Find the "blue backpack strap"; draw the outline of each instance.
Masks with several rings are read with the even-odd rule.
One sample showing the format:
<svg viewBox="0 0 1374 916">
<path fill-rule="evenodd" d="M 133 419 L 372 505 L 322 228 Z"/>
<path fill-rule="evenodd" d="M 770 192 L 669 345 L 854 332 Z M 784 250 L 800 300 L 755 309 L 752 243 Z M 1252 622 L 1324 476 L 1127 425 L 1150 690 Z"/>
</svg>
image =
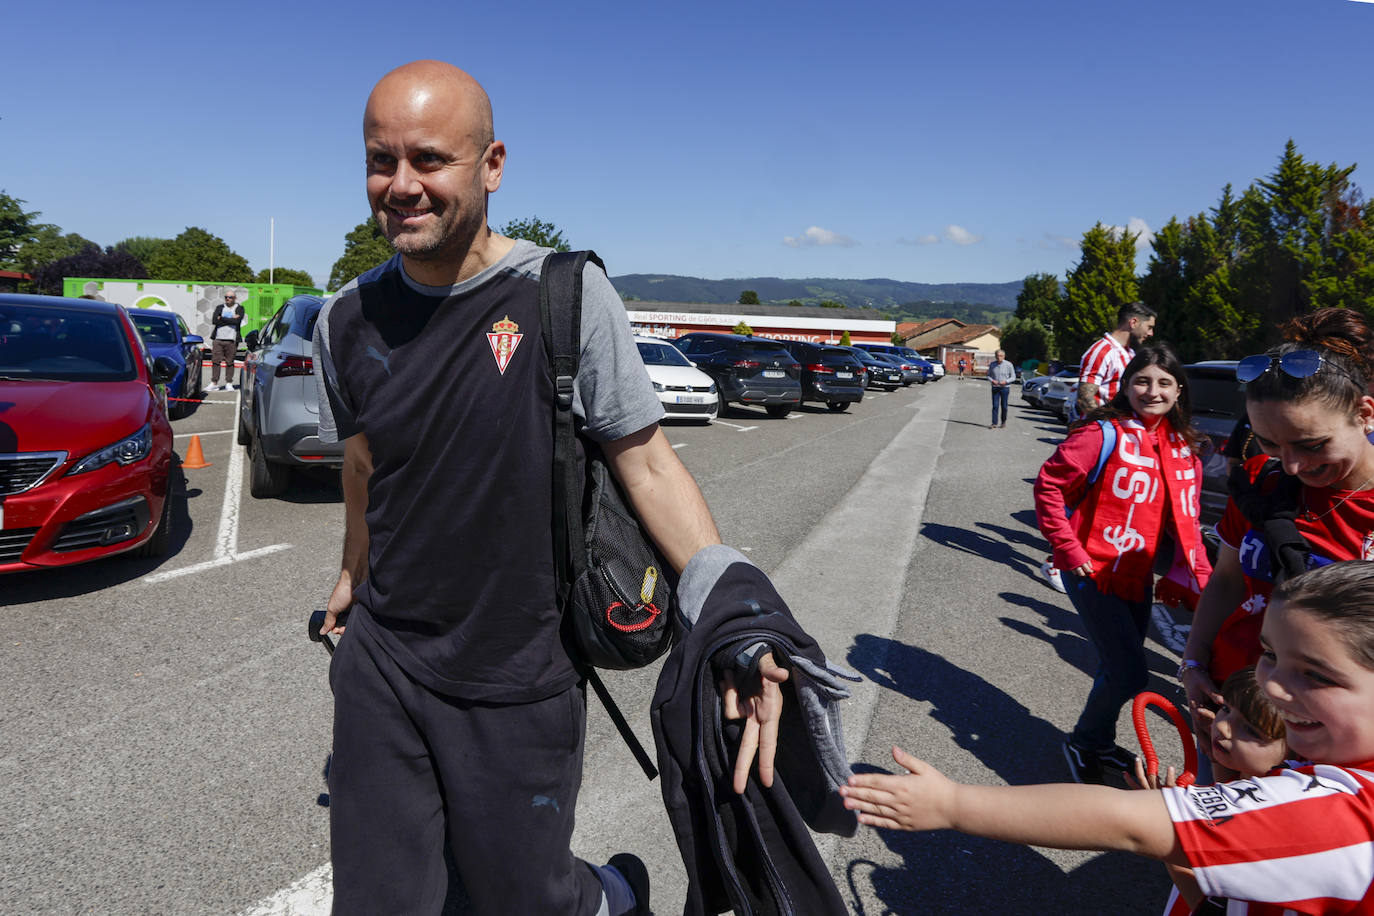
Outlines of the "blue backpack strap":
<svg viewBox="0 0 1374 916">
<path fill-rule="evenodd" d="M 1087 486 L 1091 487 L 1099 480 L 1107 462 L 1116 447 L 1117 439 L 1117 429 L 1111 421 L 1098 419 L 1097 423 L 1103 434 L 1103 439 L 1098 458 L 1095 465 L 1087 479 Z M 1065 512 L 1066 517 L 1071 517 L 1076 507 L 1066 507 Z"/>
<path fill-rule="evenodd" d="M 1103 441 L 1098 459 L 1088 479 L 1088 485 L 1095 484 L 1099 479 L 1106 464 L 1116 447 L 1117 437 L 1117 430 L 1115 424 L 1110 421 L 1099 419 L 1097 423 L 1103 432 Z"/>
</svg>

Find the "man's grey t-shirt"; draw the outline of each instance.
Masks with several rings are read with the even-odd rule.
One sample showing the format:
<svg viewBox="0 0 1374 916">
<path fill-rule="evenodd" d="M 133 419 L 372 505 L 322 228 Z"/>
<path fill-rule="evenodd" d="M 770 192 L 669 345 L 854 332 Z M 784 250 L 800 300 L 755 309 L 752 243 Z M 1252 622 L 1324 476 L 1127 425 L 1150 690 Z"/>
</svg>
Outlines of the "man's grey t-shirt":
<svg viewBox="0 0 1374 916">
<path fill-rule="evenodd" d="M 354 623 L 367 628 L 406 671 L 438 692 L 473 700 L 528 701 L 554 694 L 578 679 L 561 643 L 554 590 L 551 520 L 553 386 L 540 329 L 537 280 L 547 250 L 519 240 L 502 260 L 455 287 L 419 286 L 405 274 L 399 256 L 355 280 L 327 303 L 315 327 L 315 350 L 320 399 L 320 436 L 328 442 L 365 433 L 374 463 L 368 489 L 369 574 L 355 590 Z M 623 305 L 601 269 L 589 265 L 584 275 L 581 361 L 573 405 L 584 433 L 599 441 L 613 441 L 653 425 L 664 415 L 633 340 Z"/>
</svg>

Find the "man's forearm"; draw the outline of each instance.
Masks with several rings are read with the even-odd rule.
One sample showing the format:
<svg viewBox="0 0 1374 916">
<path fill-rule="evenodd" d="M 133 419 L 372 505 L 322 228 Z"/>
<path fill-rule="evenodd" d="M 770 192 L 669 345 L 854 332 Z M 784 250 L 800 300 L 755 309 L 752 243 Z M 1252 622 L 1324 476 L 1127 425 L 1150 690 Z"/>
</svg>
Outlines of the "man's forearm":
<svg viewBox="0 0 1374 916">
<path fill-rule="evenodd" d="M 1096 384 L 1090 383 L 1080 383 L 1078 390 L 1077 397 L 1078 405 L 1080 412 L 1086 412 L 1099 406 L 1098 392 L 1099 388 Z"/>
<path fill-rule="evenodd" d="M 658 427 L 654 426 L 613 443 L 606 443 L 603 448 L 641 523 L 675 571 L 680 572 L 701 548 L 720 542 L 720 535 L 699 488 Z"/>
<path fill-rule="evenodd" d="M 369 539 L 366 520 L 368 501 L 368 483 L 372 469 L 370 451 L 360 433 L 346 442 L 345 462 L 341 476 L 345 507 L 345 527 L 341 569 L 354 585 L 361 581 L 367 573 Z"/>
</svg>

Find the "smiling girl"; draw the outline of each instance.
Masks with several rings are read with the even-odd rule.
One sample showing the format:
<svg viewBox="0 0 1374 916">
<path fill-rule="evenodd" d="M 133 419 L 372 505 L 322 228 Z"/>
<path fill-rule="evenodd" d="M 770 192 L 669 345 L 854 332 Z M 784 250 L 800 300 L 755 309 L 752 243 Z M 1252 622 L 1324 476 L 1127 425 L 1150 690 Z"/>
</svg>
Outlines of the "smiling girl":
<svg viewBox="0 0 1374 916">
<path fill-rule="evenodd" d="M 1274 585 L 1287 577 L 1339 560 L 1374 559 L 1374 446 L 1367 438 L 1374 426 L 1374 399 L 1366 392 L 1371 368 L 1367 345 L 1371 334 L 1363 318 L 1348 310 L 1329 309 L 1292 323 L 1284 331 L 1289 341 L 1264 354 L 1239 361 L 1237 378 L 1246 384 L 1247 407 L 1254 438 L 1266 454 L 1250 459 L 1232 478 L 1233 497 L 1217 530 L 1221 543 L 1214 573 L 1199 602 L 1179 673 L 1195 712 L 1221 703 L 1216 686 L 1237 669 L 1256 662 L 1260 653 L 1259 635 Z M 1201 747 L 1207 752 L 1207 735 L 1199 734 Z"/>
<path fill-rule="evenodd" d="M 1264 652 L 1255 674 L 1268 699 L 1283 718 L 1291 751 L 1315 762 L 1266 777 L 1140 793 L 1077 785 L 973 786 L 952 782 L 926 763 L 893 747 L 893 757 L 908 775 L 866 774 L 853 776 L 841 792 L 862 823 L 875 827 L 914 830 L 952 829 L 989 838 L 1055 848 L 1129 851 L 1190 868 L 1202 894 L 1231 899 L 1226 913 L 1267 916 L 1286 913 L 1374 915 L 1374 715 L 1374 563 L 1343 562 L 1301 575 L 1279 586 L 1263 627 Z"/>
<path fill-rule="evenodd" d="M 1099 657 L 1099 668 L 1082 713 L 1063 749 L 1076 782 L 1103 783 L 1106 770 L 1126 771 L 1136 756 L 1115 744 L 1116 723 L 1123 706 L 1148 683 L 1144 641 L 1150 610 L 1155 558 L 1160 549 L 1183 566 L 1200 589 L 1210 571 L 1198 524 L 1198 502 L 1202 468 L 1193 451 L 1202 438 L 1192 428 L 1186 376 L 1177 356 L 1164 344 L 1143 346 L 1126 367 L 1116 397 L 1075 426 L 1038 475 L 1035 486 L 1037 522 L 1052 548 L 1055 566 L 1064 573 L 1066 590 Z"/>
</svg>

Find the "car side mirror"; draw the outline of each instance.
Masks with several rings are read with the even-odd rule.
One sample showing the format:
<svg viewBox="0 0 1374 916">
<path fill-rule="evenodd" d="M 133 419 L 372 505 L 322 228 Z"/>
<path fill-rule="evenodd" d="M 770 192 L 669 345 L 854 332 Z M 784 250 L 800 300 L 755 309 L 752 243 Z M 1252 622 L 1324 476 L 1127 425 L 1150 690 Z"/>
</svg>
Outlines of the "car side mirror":
<svg viewBox="0 0 1374 916">
<path fill-rule="evenodd" d="M 159 356 L 153 362 L 152 379 L 155 384 L 165 384 L 171 381 L 176 375 L 180 368 L 174 360 L 166 356 Z"/>
<path fill-rule="evenodd" d="M 185 343 L 193 345 L 204 345 L 204 338 L 198 335 L 187 335 L 182 339 Z"/>
<path fill-rule="evenodd" d="M 255 330 L 249 331 L 245 336 L 245 345 L 248 350 L 254 350 L 258 348 L 259 332 L 256 328 Z"/>
</svg>

